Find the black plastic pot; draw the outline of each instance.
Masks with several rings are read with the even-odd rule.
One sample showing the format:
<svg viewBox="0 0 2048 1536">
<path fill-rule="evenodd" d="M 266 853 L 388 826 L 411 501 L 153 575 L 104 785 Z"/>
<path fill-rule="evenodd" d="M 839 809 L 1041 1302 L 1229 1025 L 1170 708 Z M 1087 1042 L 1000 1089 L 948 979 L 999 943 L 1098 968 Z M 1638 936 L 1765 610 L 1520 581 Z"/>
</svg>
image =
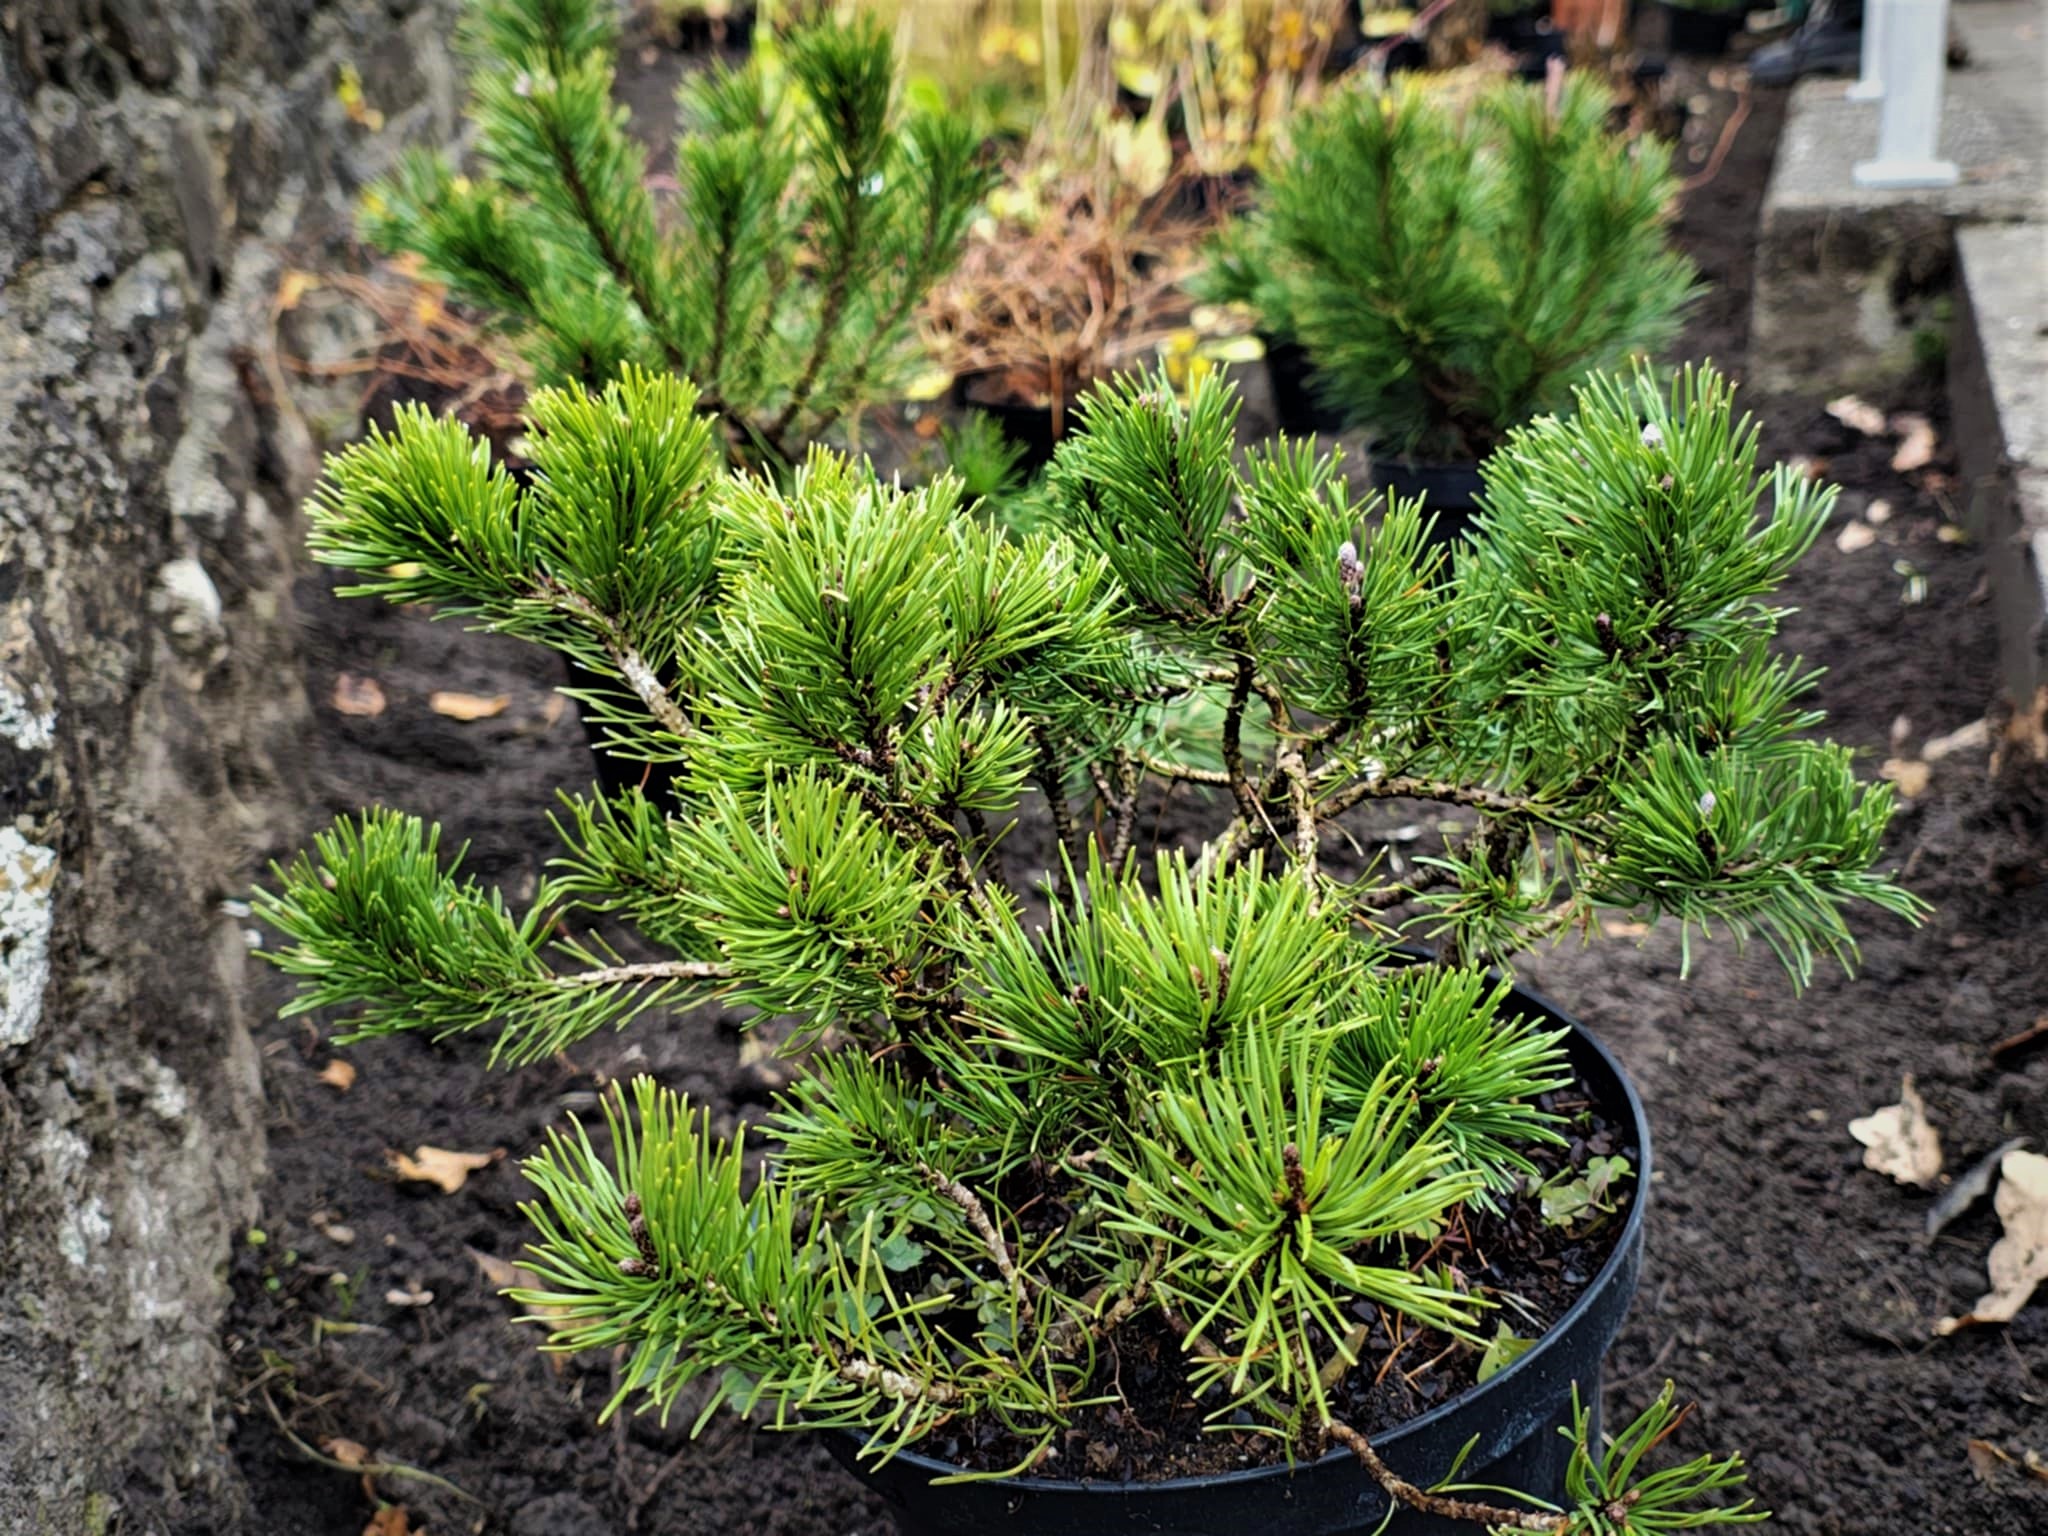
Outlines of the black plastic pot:
<svg viewBox="0 0 2048 1536">
<path fill-rule="evenodd" d="M 700 15 L 687 15 L 675 18 L 674 29 L 678 50 L 691 53 L 717 51 L 741 53 L 750 49 L 756 18 L 754 6 L 737 7 L 731 15 L 715 19 Z"/>
<path fill-rule="evenodd" d="M 1745 11 L 1738 8 L 1712 10 L 1665 3 L 1655 0 L 1650 9 L 1661 17 L 1667 55 L 1716 58 L 1727 54 L 1734 38 L 1745 26 Z"/>
<path fill-rule="evenodd" d="M 1567 59 L 1568 35 L 1553 24 L 1546 13 L 1524 13 L 1508 17 L 1496 17 L 1487 30 L 1489 38 L 1499 43 L 1515 59 L 1518 78 L 1529 81 L 1541 81 L 1547 76 L 1550 59 Z"/>
<path fill-rule="evenodd" d="M 1425 464 L 1375 456 L 1370 463 L 1370 476 L 1374 489 L 1406 499 L 1421 495 L 1424 499 L 1424 516 L 1435 515 L 1431 543 L 1447 544 L 1464 536 L 1482 486 L 1477 463 Z"/>
<path fill-rule="evenodd" d="M 826 1438 L 833 1455 L 890 1503 L 903 1536 L 1242 1536 L 1471 1536 L 1471 1529 L 1400 1508 L 1387 1523 L 1388 1497 L 1349 1453 L 1339 1450 L 1311 1463 L 1147 1484 L 1015 1479 L 933 1485 L 958 1469 L 907 1451 L 876 1468 L 858 1462 L 859 1436 L 837 1431 Z M 1560 1498 L 1570 1446 L 1557 1429 L 1570 1423 L 1573 1388 L 1592 1411 L 1596 1444 L 1603 1359 L 1627 1315 L 1640 1275 L 1651 1168 L 1650 1133 L 1639 1097 L 1621 1067 L 1600 1043 L 1547 999 L 1518 987 L 1512 996 L 1515 1011 L 1571 1028 L 1566 1051 L 1612 1118 L 1628 1126 L 1637 1150 L 1637 1179 L 1617 1246 L 1599 1273 L 1567 1314 L 1522 1357 L 1496 1375 L 1405 1425 L 1374 1437 L 1374 1445 L 1394 1470 L 1423 1487 L 1443 1479 L 1468 1441 L 1473 1447 L 1458 1476 L 1461 1482 L 1495 1485 L 1554 1500 Z"/>
<path fill-rule="evenodd" d="M 956 405 L 982 412 L 996 422 L 1011 442 L 1024 449 L 1017 471 L 1027 480 L 1051 460 L 1060 438 L 1055 434 L 1052 408 L 997 396 L 989 392 L 988 375 L 971 374 L 956 376 L 951 396 Z"/>
<path fill-rule="evenodd" d="M 605 731 L 585 714 L 581 716 L 586 737 L 592 749 L 597 783 L 608 797 L 630 787 L 639 786 L 656 804 L 664 803 L 671 797 L 674 781 L 679 764 L 645 761 L 613 755 L 602 748 Z M 617 679 L 600 675 L 580 666 L 573 661 L 567 661 L 568 685 L 571 689 L 616 692 L 621 686 Z"/>
<path fill-rule="evenodd" d="M 1345 425 L 1341 414 L 1318 402 L 1313 389 L 1314 370 L 1305 349 L 1297 342 L 1262 335 L 1266 368 L 1278 429 L 1292 436 L 1337 432 Z"/>
</svg>

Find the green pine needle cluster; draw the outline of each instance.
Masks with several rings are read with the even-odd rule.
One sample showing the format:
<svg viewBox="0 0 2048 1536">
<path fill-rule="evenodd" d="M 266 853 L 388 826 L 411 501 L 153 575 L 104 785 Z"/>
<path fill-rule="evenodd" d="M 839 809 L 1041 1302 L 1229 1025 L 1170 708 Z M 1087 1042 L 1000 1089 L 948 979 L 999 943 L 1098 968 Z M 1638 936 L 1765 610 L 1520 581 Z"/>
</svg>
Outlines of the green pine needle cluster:
<svg viewBox="0 0 2048 1536">
<path fill-rule="evenodd" d="M 1667 341 L 1694 286 L 1694 269 L 1667 239 L 1678 184 L 1661 145 L 1611 131 L 1612 96 L 1591 76 L 1571 74 L 1558 89 L 1506 80 L 1489 86 L 1466 108 L 1403 76 L 1384 87 L 1334 91 L 1294 120 L 1287 148 L 1268 171 L 1255 214 L 1222 234 L 1203 285 L 1209 296 L 1251 303 L 1267 335 L 1301 343 L 1313 364 L 1313 387 L 1326 404 L 1376 431 L 1390 451 L 1451 461 L 1483 459 L 1515 427 L 1546 411 L 1568 409 L 1575 385 Z"/>
<path fill-rule="evenodd" d="M 647 184 L 646 155 L 612 97 L 617 9 L 607 0 L 472 0 L 462 36 L 471 59 L 477 169 L 465 175 L 443 157 L 416 152 L 364 199 L 364 233 L 379 247 L 420 257 L 426 271 L 507 331 L 541 384 L 602 384 L 628 363 L 692 378 L 730 453 L 745 461 L 785 463 L 834 422 L 888 393 L 910 361 L 913 310 L 958 258 L 971 212 L 991 182 L 976 136 L 964 116 L 902 102 L 890 37 L 872 18 L 805 23 L 734 69 L 720 65 L 690 77 L 680 92 L 675 207 L 659 204 Z"/>
<path fill-rule="evenodd" d="M 1756 438 L 1712 371 L 1594 381 L 1574 411 L 1509 435 L 1469 545 L 1447 555 L 1418 507 L 1357 501 L 1332 458 L 1289 442 L 1240 458 L 1228 386 L 1130 379 L 1091 395 L 1048 477 L 1046 527 L 1008 531 L 946 479 L 909 491 L 820 451 L 778 481 L 724 471 L 701 398 L 667 373 L 629 368 L 599 393 L 572 386 L 535 397 L 530 484 L 510 480 L 461 429 L 416 415 L 334 459 L 313 509 L 313 549 L 376 594 L 559 647 L 610 682 L 598 697 L 621 748 L 675 766 L 673 794 L 567 795 L 554 821 L 564 849 L 523 911 L 461 879 L 430 827 L 383 810 L 340 822 L 260 897 L 306 1007 L 353 1009 L 357 1032 L 491 1030 L 504 1057 L 527 1061 L 653 1009 L 713 995 L 795 1023 L 802 1068 L 765 1126 L 770 1173 L 755 1182 L 698 1113 L 644 1082 L 611 1104 L 609 1153 L 573 1129 L 535 1158 L 538 1290 L 563 1347 L 628 1346 L 623 1392 L 666 1412 L 692 1380 L 768 1423 L 858 1426 L 885 1455 L 960 1414 L 991 1414 L 1045 1444 L 1099 1385 L 1096 1361 L 1139 1318 L 1177 1333 L 1200 1401 L 1297 1441 L 1320 1428 L 1367 1335 L 1359 1315 L 1401 1318 L 1477 1346 L 1494 1303 L 1429 1261 L 1462 1208 L 1514 1199 L 1558 1129 L 1539 1101 L 1568 1080 L 1560 1035 L 1518 1018 L 1486 966 L 1611 908 L 1764 938 L 1802 981 L 1820 954 L 1849 960 L 1851 908 L 1914 916 L 1919 904 L 1875 870 L 1891 797 L 1811 733 L 1807 675 L 1769 652 L 1781 615 L 1769 596 L 1826 518 L 1828 493 L 1755 467 Z M 1464 825 L 1436 855 L 1400 869 L 1328 858 L 1351 811 L 1370 801 L 1437 801 Z M 1212 807 L 1214 836 L 1146 856 L 1140 806 L 1165 786 Z M 1013 883 L 1008 832 L 1034 801 L 1055 845 L 1037 882 Z M 1420 936 L 1437 957 L 1409 964 L 1393 946 Z"/>
</svg>

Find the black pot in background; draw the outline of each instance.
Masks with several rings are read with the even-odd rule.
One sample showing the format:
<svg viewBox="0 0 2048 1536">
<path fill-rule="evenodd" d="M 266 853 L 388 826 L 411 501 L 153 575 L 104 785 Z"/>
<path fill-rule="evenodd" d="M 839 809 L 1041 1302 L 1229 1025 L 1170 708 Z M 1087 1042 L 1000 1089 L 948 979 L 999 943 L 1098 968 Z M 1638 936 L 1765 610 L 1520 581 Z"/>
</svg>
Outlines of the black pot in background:
<svg viewBox="0 0 2048 1536">
<path fill-rule="evenodd" d="M 594 757 L 596 781 L 607 797 L 634 786 L 642 787 L 647 796 L 658 804 L 667 804 L 672 800 L 674 783 L 680 764 L 673 762 L 648 762 L 614 755 L 603 749 L 604 728 L 592 721 L 579 702 L 580 718 Z M 622 686 L 617 679 L 595 673 L 565 658 L 568 673 L 567 684 L 570 689 L 615 692 Z"/>
<path fill-rule="evenodd" d="M 675 19 L 674 28 L 678 49 L 688 52 L 724 51 L 743 52 L 750 48 L 756 17 L 753 5 L 742 5 L 727 17 L 715 19 L 700 15 L 685 15 Z"/>
<path fill-rule="evenodd" d="M 1739 8 L 1709 10 L 1667 3 L 1663 0 L 1653 0 L 1650 10 L 1661 18 L 1667 55 L 1718 58 L 1727 53 L 1733 40 L 1744 28 L 1746 12 Z"/>
<path fill-rule="evenodd" d="M 1499 42 L 1515 58 L 1518 77 L 1531 82 L 1546 79 L 1551 59 L 1568 60 L 1568 35 L 1543 13 L 1504 18 L 1512 24 L 1497 31 L 1490 25 L 1488 37 Z"/>
<path fill-rule="evenodd" d="M 1431 543 L 1448 544 L 1465 536 L 1482 484 L 1477 463 L 1421 464 L 1374 455 L 1369 466 L 1371 482 L 1375 490 L 1407 499 L 1422 495 L 1424 517 L 1435 516 Z"/>
<path fill-rule="evenodd" d="M 842 1430 L 825 1436 L 832 1455 L 890 1502 L 902 1536 L 1234 1536 L 1469 1536 L 1472 1529 L 1400 1508 L 1386 1524 L 1387 1496 L 1347 1451 L 1337 1451 L 1311 1463 L 1149 1484 L 1010 1479 L 933 1486 L 932 1479 L 958 1472 L 943 1462 L 905 1451 L 878 1468 L 857 1462 L 860 1437 Z M 1570 1446 L 1556 1428 L 1570 1423 L 1573 1387 L 1593 1414 L 1591 1429 L 1597 1445 L 1602 1363 L 1631 1306 L 1641 1266 L 1651 1166 L 1650 1130 L 1634 1087 L 1606 1048 L 1545 998 L 1517 987 L 1510 1003 L 1516 1013 L 1571 1028 L 1566 1052 L 1610 1116 L 1628 1128 L 1636 1148 L 1634 1193 L 1617 1246 L 1593 1282 L 1561 1320 L 1522 1357 L 1486 1381 L 1402 1426 L 1374 1437 L 1375 1447 L 1394 1470 L 1423 1487 L 1443 1479 L 1468 1441 L 1473 1447 L 1459 1481 L 1513 1488 L 1539 1498 L 1561 1499 Z"/>
<path fill-rule="evenodd" d="M 1266 369 L 1278 429 L 1294 437 L 1341 431 L 1345 424 L 1341 414 L 1318 402 L 1313 389 L 1314 369 L 1304 348 L 1297 342 L 1262 336 Z"/>
<path fill-rule="evenodd" d="M 982 374 L 956 375 L 952 391 L 953 404 L 978 411 L 992 418 L 1012 442 L 1024 450 L 1017 472 L 1027 481 L 1051 460 L 1058 443 L 1050 406 L 1039 406 L 1011 399 L 983 398 L 990 376 Z"/>
</svg>

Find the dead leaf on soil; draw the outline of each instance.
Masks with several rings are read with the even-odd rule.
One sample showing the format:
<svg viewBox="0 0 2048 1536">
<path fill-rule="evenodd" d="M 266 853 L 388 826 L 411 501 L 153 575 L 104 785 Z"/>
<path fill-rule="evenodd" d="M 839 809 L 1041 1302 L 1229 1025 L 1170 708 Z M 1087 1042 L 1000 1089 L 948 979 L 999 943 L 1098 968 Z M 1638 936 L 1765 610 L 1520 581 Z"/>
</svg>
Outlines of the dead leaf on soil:
<svg viewBox="0 0 2048 1536">
<path fill-rule="evenodd" d="M 1638 921 L 1611 919 L 1602 919 L 1600 925 L 1604 934 L 1612 938 L 1639 938 L 1645 936 L 1649 931 L 1648 925 Z"/>
<path fill-rule="evenodd" d="M 1979 1483 L 1987 1487 L 1992 1485 L 2001 1464 L 2010 1464 L 2013 1459 L 1993 1442 L 1973 1438 L 1967 1441 L 1966 1453 L 1971 1472 Z"/>
<path fill-rule="evenodd" d="M 354 1085 L 358 1075 L 356 1067 L 351 1063 L 340 1058 L 334 1058 L 319 1072 L 319 1079 L 344 1094 Z"/>
<path fill-rule="evenodd" d="M 1912 759 L 1890 758 L 1880 767 L 1879 776 L 1893 783 L 1906 799 L 1916 799 L 1924 794 L 1928 786 L 1931 770 L 1926 762 Z"/>
<path fill-rule="evenodd" d="M 1825 407 L 1827 414 L 1845 426 L 1865 436 L 1880 436 L 1886 430 L 1886 415 L 1882 409 L 1855 396 L 1849 395 L 1830 401 Z"/>
<path fill-rule="evenodd" d="M 1891 503 L 1887 500 L 1880 498 L 1872 500 L 1864 510 L 1863 519 L 1872 526 L 1882 526 L 1890 520 L 1894 511 Z"/>
<path fill-rule="evenodd" d="M 1861 521 L 1852 521 L 1845 524 L 1838 534 L 1835 541 L 1837 549 L 1844 553 L 1853 553 L 1870 546 L 1877 541 L 1876 530 Z"/>
<path fill-rule="evenodd" d="M 320 1441 L 321 1449 L 336 1461 L 350 1468 L 361 1466 L 370 1460 L 368 1449 L 358 1442 L 340 1437 L 327 1437 Z"/>
<path fill-rule="evenodd" d="M 544 1288 L 541 1278 L 530 1269 L 469 1247 L 466 1251 L 477 1265 L 487 1285 L 499 1292 L 517 1289 L 536 1290 Z M 572 1317 L 571 1308 L 534 1305 L 520 1320 L 538 1320 L 552 1329 L 560 1327 Z"/>
<path fill-rule="evenodd" d="M 503 713 L 510 701 L 509 695 L 482 696 L 459 692 L 439 691 L 430 696 L 429 703 L 434 712 L 449 718 L 466 722 L 493 718 Z"/>
<path fill-rule="evenodd" d="M 1973 1206 L 1975 1202 L 1988 1192 L 2006 1154 L 2025 1145 L 2026 1137 L 2015 1137 L 2005 1142 L 1983 1157 L 1949 1187 L 1927 1212 L 1925 1234 L 1930 1240 Z"/>
<path fill-rule="evenodd" d="M 394 1505 L 385 1505 L 374 1514 L 364 1528 L 362 1536 L 417 1536 L 404 1506 Z"/>
<path fill-rule="evenodd" d="M 1990 1251 L 1987 1266 L 1992 1289 L 1962 1318 L 1942 1318 L 1935 1326 L 1938 1335 L 1947 1336 L 1967 1326 L 2008 1322 L 2024 1307 L 2038 1284 L 2048 1277 L 2048 1156 L 2017 1150 L 2007 1153 L 1994 1203 L 2005 1233 Z"/>
<path fill-rule="evenodd" d="M 1917 413 L 1901 413 L 1891 419 L 1891 427 L 1902 439 L 1890 463 L 1893 472 L 1904 473 L 1925 467 L 1933 458 L 1936 445 L 1934 428 L 1928 418 Z"/>
<path fill-rule="evenodd" d="M 495 1290 L 506 1290 L 520 1288 L 537 1288 L 540 1284 L 539 1277 L 531 1270 L 493 1255 L 487 1254 L 473 1248 L 466 1248 L 469 1255 L 476 1264 L 486 1282 Z"/>
<path fill-rule="evenodd" d="M 434 1299 L 434 1292 L 423 1288 L 415 1280 L 402 1287 L 393 1287 L 388 1290 L 385 1298 L 388 1304 L 399 1307 L 419 1308 L 431 1305 Z"/>
<path fill-rule="evenodd" d="M 1943 1166 L 1938 1135 L 1926 1117 L 1924 1104 L 1914 1087 L 1910 1073 L 1902 1079 L 1900 1103 L 1882 1107 L 1871 1115 L 1850 1121 L 1848 1130 L 1866 1148 L 1863 1165 L 1905 1183 L 1927 1188 Z"/>
<path fill-rule="evenodd" d="M 382 714 L 386 707 L 386 697 L 381 687 L 374 679 L 342 672 L 337 676 L 332 693 L 331 702 L 336 711 L 344 715 L 356 717 L 374 717 Z"/>
<path fill-rule="evenodd" d="M 541 720 L 545 726 L 552 727 L 560 721 L 566 709 L 567 700 L 563 694 L 551 693 L 541 710 Z"/>
<path fill-rule="evenodd" d="M 432 1183 L 450 1195 L 459 1191 L 471 1173 L 490 1166 L 505 1156 L 504 1149 L 498 1148 L 486 1153 L 464 1153 L 422 1145 L 410 1156 L 394 1150 L 387 1152 L 387 1159 L 400 1181 Z"/>
<path fill-rule="evenodd" d="M 1960 752 L 1981 750 L 1989 745 L 1989 725 L 1985 719 L 1979 718 L 1949 733 L 1929 740 L 1923 744 L 1921 755 L 1926 761 L 1935 762 Z"/>
<path fill-rule="evenodd" d="M 316 275 L 308 271 L 297 269 L 285 271 L 280 281 L 274 302 L 276 310 L 281 314 L 295 309 L 308 291 L 317 286 L 319 281 Z"/>
<path fill-rule="evenodd" d="M 341 1222 L 334 1212 L 323 1209 L 314 1213 L 311 1218 L 312 1225 L 330 1241 L 339 1246 L 347 1246 L 353 1243 L 356 1235 L 353 1228 Z"/>
</svg>

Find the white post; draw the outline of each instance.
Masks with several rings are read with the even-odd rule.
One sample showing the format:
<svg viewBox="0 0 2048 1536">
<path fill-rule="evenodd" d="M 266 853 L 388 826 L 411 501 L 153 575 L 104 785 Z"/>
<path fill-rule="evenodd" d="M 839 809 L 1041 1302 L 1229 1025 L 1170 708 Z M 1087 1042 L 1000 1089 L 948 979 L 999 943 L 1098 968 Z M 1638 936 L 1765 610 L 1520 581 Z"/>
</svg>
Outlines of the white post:
<svg viewBox="0 0 2048 1536">
<path fill-rule="evenodd" d="M 1854 101 L 1878 101 L 1884 97 L 1883 74 L 1883 51 L 1889 13 L 1894 0 L 1865 0 L 1862 19 L 1860 77 L 1847 91 L 1847 99 Z"/>
<path fill-rule="evenodd" d="M 1947 50 L 1947 0 L 1879 0 L 1888 11 L 1878 72 L 1883 88 L 1876 158 L 1855 165 L 1852 179 L 1860 187 L 1891 189 L 1947 187 L 1959 180 L 1956 164 L 1937 158 Z"/>
</svg>

